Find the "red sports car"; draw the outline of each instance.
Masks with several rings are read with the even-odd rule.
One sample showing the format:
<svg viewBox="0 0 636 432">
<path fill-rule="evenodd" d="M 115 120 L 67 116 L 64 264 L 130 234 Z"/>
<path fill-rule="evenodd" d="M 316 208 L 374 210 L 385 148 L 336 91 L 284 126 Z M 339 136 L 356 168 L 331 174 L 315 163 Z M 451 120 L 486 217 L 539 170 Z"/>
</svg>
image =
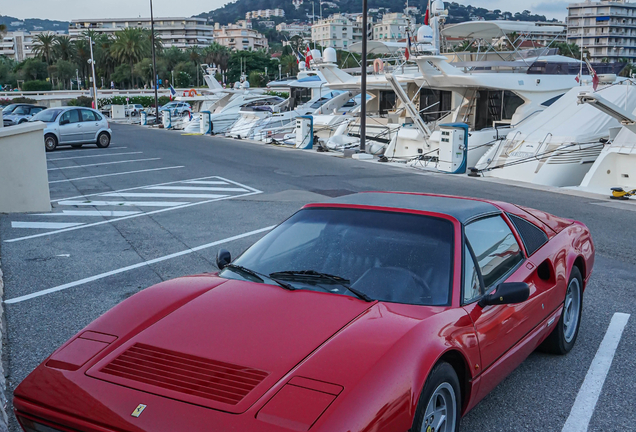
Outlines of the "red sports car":
<svg viewBox="0 0 636 432">
<path fill-rule="evenodd" d="M 586 225 L 536 210 L 500 202 L 410 193 L 361 193 L 337 199 L 329 203 L 307 205 L 257 242 L 233 262 L 224 249 L 216 257 L 221 272 L 177 279 L 155 285 L 129 298 L 90 324 L 45 360 L 15 389 L 14 405 L 17 418 L 26 432 L 78 431 L 255 432 L 313 431 L 320 432 L 419 432 L 458 431 L 461 418 L 538 347 L 554 353 L 566 354 L 576 341 L 581 315 L 583 293 L 594 264 L 594 246 Z"/>
</svg>

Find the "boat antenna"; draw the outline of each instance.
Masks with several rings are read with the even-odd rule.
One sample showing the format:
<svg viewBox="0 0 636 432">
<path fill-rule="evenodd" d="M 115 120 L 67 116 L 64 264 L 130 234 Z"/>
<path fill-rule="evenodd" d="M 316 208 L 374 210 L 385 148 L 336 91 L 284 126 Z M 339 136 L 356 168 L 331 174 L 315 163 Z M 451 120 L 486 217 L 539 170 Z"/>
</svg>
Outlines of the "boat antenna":
<svg viewBox="0 0 636 432">
<path fill-rule="evenodd" d="M 363 31 L 362 30 L 361 63 L 361 94 L 360 127 L 360 141 L 359 152 L 364 153 L 366 149 L 365 141 L 366 133 L 366 100 L 367 78 L 367 47 L 368 27 L 367 29 L 368 4 L 368 0 L 363 0 L 362 10 L 363 9 L 362 25 Z"/>
<path fill-rule="evenodd" d="M 581 37 L 580 56 L 580 62 L 579 81 L 579 86 L 582 86 L 583 76 L 582 74 L 583 70 L 583 37 Z"/>
</svg>

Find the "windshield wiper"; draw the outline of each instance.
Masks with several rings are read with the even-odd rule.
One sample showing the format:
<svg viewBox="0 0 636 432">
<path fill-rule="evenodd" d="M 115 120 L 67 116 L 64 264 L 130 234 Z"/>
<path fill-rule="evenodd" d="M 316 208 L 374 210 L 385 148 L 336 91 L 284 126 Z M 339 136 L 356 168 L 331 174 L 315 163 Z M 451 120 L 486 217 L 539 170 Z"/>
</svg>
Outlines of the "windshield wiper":
<svg viewBox="0 0 636 432">
<path fill-rule="evenodd" d="M 280 281 L 275 278 L 263 274 L 242 266 L 229 263 L 225 267 L 240 273 L 244 273 L 249 275 L 257 279 L 262 283 L 265 283 L 265 280 L 268 279 L 273 281 L 280 286 L 286 289 L 291 290 L 295 290 L 296 288 L 286 282 Z"/>
<path fill-rule="evenodd" d="M 341 285 L 347 290 L 351 292 L 359 298 L 368 302 L 374 301 L 375 300 L 364 293 L 356 289 L 349 286 L 350 280 L 344 278 L 339 276 L 326 273 L 318 272 L 314 270 L 299 270 L 297 271 L 291 270 L 289 271 L 282 271 L 271 273 L 269 277 L 297 277 L 313 279 L 323 279 Z"/>
</svg>

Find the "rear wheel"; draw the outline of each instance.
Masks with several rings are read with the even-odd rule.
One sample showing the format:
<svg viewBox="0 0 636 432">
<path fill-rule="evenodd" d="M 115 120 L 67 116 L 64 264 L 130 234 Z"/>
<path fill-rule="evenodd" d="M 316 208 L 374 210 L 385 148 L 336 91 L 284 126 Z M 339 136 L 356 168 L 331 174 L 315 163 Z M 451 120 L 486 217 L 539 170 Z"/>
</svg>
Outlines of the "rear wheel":
<svg viewBox="0 0 636 432">
<path fill-rule="evenodd" d="M 100 148 L 107 148 L 110 144 L 110 137 L 108 133 L 104 132 L 102 132 L 98 137 L 97 142 L 97 146 Z"/>
<path fill-rule="evenodd" d="M 53 135 L 50 134 L 45 136 L 44 140 L 45 146 L 45 150 L 48 152 L 54 151 L 56 148 L 58 144 L 57 138 Z"/>
<path fill-rule="evenodd" d="M 445 362 L 440 362 L 435 366 L 427 379 L 419 399 L 413 424 L 411 431 L 416 432 L 457 432 L 459 429 L 460 418 L 461 396 L 459 380 L 455 371 L 451 365 Z"/>
<path fill-rule="evenodd" d="M 560 320 L 552 332 L 540 347 L 542 351 L 555 354 L 567 354 L 573 347 L 577 338 L 581 320 L 583 299 L 583 283 L 581 274 L 578 267 L 573 267 L 571 273 L 566 292 L 563 309 Z"/>
</svg>

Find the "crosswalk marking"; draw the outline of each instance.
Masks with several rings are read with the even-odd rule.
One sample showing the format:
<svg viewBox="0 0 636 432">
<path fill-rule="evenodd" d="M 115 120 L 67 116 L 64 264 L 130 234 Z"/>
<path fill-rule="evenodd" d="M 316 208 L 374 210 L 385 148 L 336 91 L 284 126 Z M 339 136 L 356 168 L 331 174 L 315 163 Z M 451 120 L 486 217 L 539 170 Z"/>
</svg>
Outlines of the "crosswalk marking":
<svg viewBox="0 0 636 432">
<path fill-rule="evenodd" d="M 158 160 L 162 158 L 148 158 L 144 159 L 139 159 L 122 161 L 106 162 L 92 164 L 82 165 L 75 165 L 64 167 L 48 168 L 48 171 L 58 170 L 71 169 L 82 168 L 87 167 L 107 165 L 138 162 Z"/>
<path fill-rule="evenodd" d="M 83 216 L 92 217 L 117 217 L 126 216 L 134 214 L 141 213 L 140 211 L 122 211 L 100 210 L 63 210 L 62 212 L 37 214 L 35 215 L 40 216 L 76 216 L 85 217 Z"/>
<path fill-rule="evenodd" d="M 217 187 L 212 187 L 190 186 L 155 186 L 143 188 L 149 190 L 160 190 L 193 191 L 207 191 L 230 192 L 247 192 L 247 190 L 243 188 Z"/>
<path fill-rule="evenodd" d="M 136 198 L 169 198 L 173 199 L 178 198 L 190 198 L 211 199 L 222 198 L 228 195 L 212 194 L 187 194 L 165 193 L 129 193 L 108 193 L 101 196 L 111 197 Z"/>
<path fill-rule="evenodd" d="M 57 161 L 77 159 L 91 158 L 100 157 L 104 157 L 124 155 L 141 154 L 144 152 L 138 151 L 137 152 L 133 152 L 113 153 L 97 154 L 93 155 L 77 156 L 70 157 L 60 158 L 47 159 L 47 161 Z"/>
<path fill-rule="evenodd" d="M 184 202 L 171 202 L 149 201 L 77 201 L 70 200 L 66 201 L 62 201 L 58 202 L 58 205 L 78 206 L 125 206 L 148 207 L 171 207 L 183 205 L 190 203 Z"/>
<path fill-rule="evenodd" d="M 189 181 L 185 181 L 182 183 L 191 184 L 211 185 L 227 185 L 228 183 L 229 182 L 221 181 L 205 181 L 195 180 L 191 180 Z"/>
<path fill-rule="evenodd" d="M 11 224 L 12 228 L 35 229 L 61 229 L 73 227 L 83 225 L 83 223 L 63 223 L 41 222 L 32 222 L 12 221 Z"/>
</svg>

